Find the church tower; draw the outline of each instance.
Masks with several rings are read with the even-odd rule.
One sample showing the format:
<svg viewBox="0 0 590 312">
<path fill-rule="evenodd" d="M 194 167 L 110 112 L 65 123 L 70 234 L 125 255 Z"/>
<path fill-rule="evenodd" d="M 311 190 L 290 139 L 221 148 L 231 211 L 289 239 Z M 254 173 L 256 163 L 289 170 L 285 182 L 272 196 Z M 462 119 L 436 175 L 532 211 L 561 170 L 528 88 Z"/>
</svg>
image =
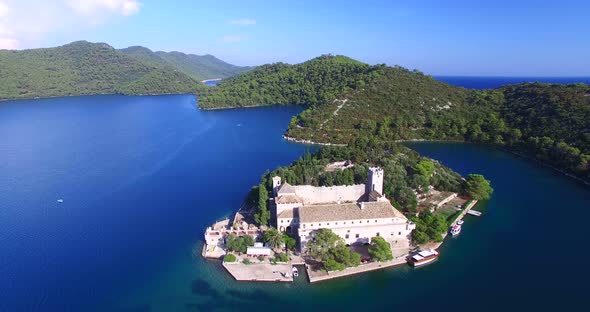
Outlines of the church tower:
<svg viewBox="0 0 590 312">
<path fill-rule="evenodd" d="M 278 190 L 281 185 L 281 177 L 277 176 L 275 176 L 272 178 L 273 184 L 273 192 L 274 196 L 276 196 L 278 192 Z"/>
<path fill-rule="evenodd" d="M 368 175 L 367 192 L 370 193 L 371 191 L 375 191 L 381 195 L 383 195 L 383 175 L 384 173 L 382 168 L 378 167 L 370 167 L 369 170 Z"/>
</svg>

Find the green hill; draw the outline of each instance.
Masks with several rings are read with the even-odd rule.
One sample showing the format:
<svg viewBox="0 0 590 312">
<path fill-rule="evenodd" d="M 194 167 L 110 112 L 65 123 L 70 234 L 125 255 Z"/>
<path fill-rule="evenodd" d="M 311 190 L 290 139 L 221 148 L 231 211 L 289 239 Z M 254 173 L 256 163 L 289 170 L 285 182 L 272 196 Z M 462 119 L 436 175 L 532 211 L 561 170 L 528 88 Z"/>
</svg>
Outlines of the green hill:
<svg viewBox="0 0 590 312">
<path fill-rule="evenodd" d="M 231 77 L 251 69 L 251 67 L 243 67 L 230 64 L 218 59 L 211 55 L 205 55 L 201 56 L 190 54 L 186 54 L 179 52 L 156 52 L 156 54 L 188 75 L 200 81 L 207 79 L 226 78 Z"/>
<path fill-rule="evenodd" d="M 250 71 L 226 80 L 219 84 L 217 88 L 210 89 L 200 95 L 200 108 L 212 108 L 263 105 L 282 104 L 315 105 L 322 104 L 334 98 L 343 92 L 361 87 L 368 81 L 373 78 L 373 73 L 378 70 L 381 66 L 370 66 L 343 56 L 325 55 L 300 64 L 294 65 L 279 63 L 260 66 Z"/>
<path fill-rule="evenodd" d="M 154 52 L 147 48 L 139 46 L 135 46 L 122 49 L 120 51 L 143 62 L 176 69 L 180 71 L 194 79 L 199 81 L 207 79 L 224 78 L 230 77 L 251 69 L 249 67 L 241 67 L 230 64 L 218 59 L 211 55 L 200 56 L 191 54 L 186 54 L 179 52 L 161 52 L 163 51 Z"/>
<path fill-rule="evenodd" d="M 205 90 L 200 99 L 201 108 L 280 104 L 295 104 L 309 106 L 306 110 L 292 119 L 286 135 L 296 139 L 324 143 L 349 143 L 360 139 L 389 141 L 408 140 L 453 140 L 492 144 L 542 161 L 590 182 L 590 87 L 586 85 L 521 84 L 492 90 L 476 91 L 452 86 L 416 71 L 410 71 L 401 67 L 371 66 L 340 56 L 323 56 L 301 64 L 293 65 L 279 63 L 261 66 L 249 72 L 224 81 L 219 87 Z"/>
<path fill-rule="evenodd" d="M 78 41 L 60 47 L 17 51 L 0 50 L 0 99 L 8 99 L 42 97 L 75 95 L 108 94 L 118 93 L 125 94 L 151 94 L 194 93 L 199 87 L 200 83 L 174 68 L 141 61 L 111 47 L 103 43 L 91 43 L 84 41 Z"/>
</svg>

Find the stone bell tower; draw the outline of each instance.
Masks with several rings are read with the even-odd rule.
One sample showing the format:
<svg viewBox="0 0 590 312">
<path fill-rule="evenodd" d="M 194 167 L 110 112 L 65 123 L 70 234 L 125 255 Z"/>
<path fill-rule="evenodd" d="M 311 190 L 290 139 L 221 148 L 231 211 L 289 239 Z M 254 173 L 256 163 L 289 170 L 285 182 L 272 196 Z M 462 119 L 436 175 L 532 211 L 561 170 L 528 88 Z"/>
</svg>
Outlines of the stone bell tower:
<svg viewBox="0 0 590 312">
<path fill-rule="evenodd" d="M 273 184 L 273 192 L 274 196 L 276 196 L 278 192 L 278 190 L 281 185 L 281 177 L 277 176 L 275 176 L 272 178 Z"/>
<path fill-rule="evenodd" d="M 384 172 L 382 168 L 378 167 L 370 167 L 368 172 L 368 176 L 367 191 L 369 194 L 371 191 L 375 191 L 381 195 L 383 195 L 383 178 Z"/>
</svg>

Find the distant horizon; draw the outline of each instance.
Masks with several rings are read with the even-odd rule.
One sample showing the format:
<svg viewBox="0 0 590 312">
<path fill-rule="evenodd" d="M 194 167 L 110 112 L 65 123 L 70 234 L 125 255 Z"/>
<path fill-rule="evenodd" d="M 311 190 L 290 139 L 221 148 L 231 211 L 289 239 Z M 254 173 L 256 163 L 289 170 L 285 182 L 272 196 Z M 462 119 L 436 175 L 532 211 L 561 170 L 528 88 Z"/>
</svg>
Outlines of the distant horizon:
<svg viewBox="0 0 590 312">
<path fill-rule="evenodd" d="M 20 51 L 37 49 L 56 48 L 76 42 L 82 42 L 84 41 L 96 44 L 106 44 L 118 50 L 134 47 L 141 47 L 146 48 L 154 52 L 162 52 L 169 53 L 173 52 L 182 53 L 188 55 L 206 56 L 209 55 L 219 59 L 232 65 L 250 67 L 255 67 L 280 62 L 282 61 L 276 61 L 267 63 L 248 65 L 234 64 L 214 54 L 210 53 L 197 54 L 179 50 L 163 50 L 153 49 L 145 45 L 137 44 L 121 47 L 117 47 L 108 42 L 100 41 L 96 41 L 96 42 L 85 39 L 77 39 L 69 42 L 51 46 L 34 48 L 16 49 L 0 49 L 0 51 L 4 50 L 15 51 Z M 585 75 L 573 75 L 565 76 L 561 75 L 557 76 L 545 75 L 517 75 L 485 74 L 438 74 L 423 72 L 434 77 L 446 77 L 469 78 L 509 78 L 513 79 L 518 78 L 545 78 L 549 79 L 562 78 L 569 78 L 573 79 L 582 78 L 590 78 L 590 73 Z M 419 68 L 410 68 L 397 64 L 385 64 L 388 66 L 401 66 L 410 70 L 415 70 L 423 71 Z M 283 62 L 289 64 L 299 64 L 328 53 L 324 53 L 311 58 L 304 61 L 295 63 Z M 346 56 L 359 61 L 365 61 L 340 53 L 331 53 L 329 54 Z M 383 64 L 381 63 L 372 63 L 364 62 L 368 64 L 372 65 Z"/>
</svg>

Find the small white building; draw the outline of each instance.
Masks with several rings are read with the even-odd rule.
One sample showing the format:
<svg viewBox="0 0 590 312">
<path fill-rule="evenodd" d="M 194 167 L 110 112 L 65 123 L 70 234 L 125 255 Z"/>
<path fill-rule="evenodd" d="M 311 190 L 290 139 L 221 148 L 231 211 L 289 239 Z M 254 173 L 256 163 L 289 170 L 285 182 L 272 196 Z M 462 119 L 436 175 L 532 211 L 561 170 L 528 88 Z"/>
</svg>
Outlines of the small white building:
<svg viewBox="0 0 590 312">
<path fill-rule="evenodd" d="M 245 253 L 249 256 L 270 256 L 272 251 L 271 252 L 271 248 L 267 247 L 264 247 L 262 243 L 257 242 L 251 247 L 247 247 L 247 252 Z"/>
</svg>

